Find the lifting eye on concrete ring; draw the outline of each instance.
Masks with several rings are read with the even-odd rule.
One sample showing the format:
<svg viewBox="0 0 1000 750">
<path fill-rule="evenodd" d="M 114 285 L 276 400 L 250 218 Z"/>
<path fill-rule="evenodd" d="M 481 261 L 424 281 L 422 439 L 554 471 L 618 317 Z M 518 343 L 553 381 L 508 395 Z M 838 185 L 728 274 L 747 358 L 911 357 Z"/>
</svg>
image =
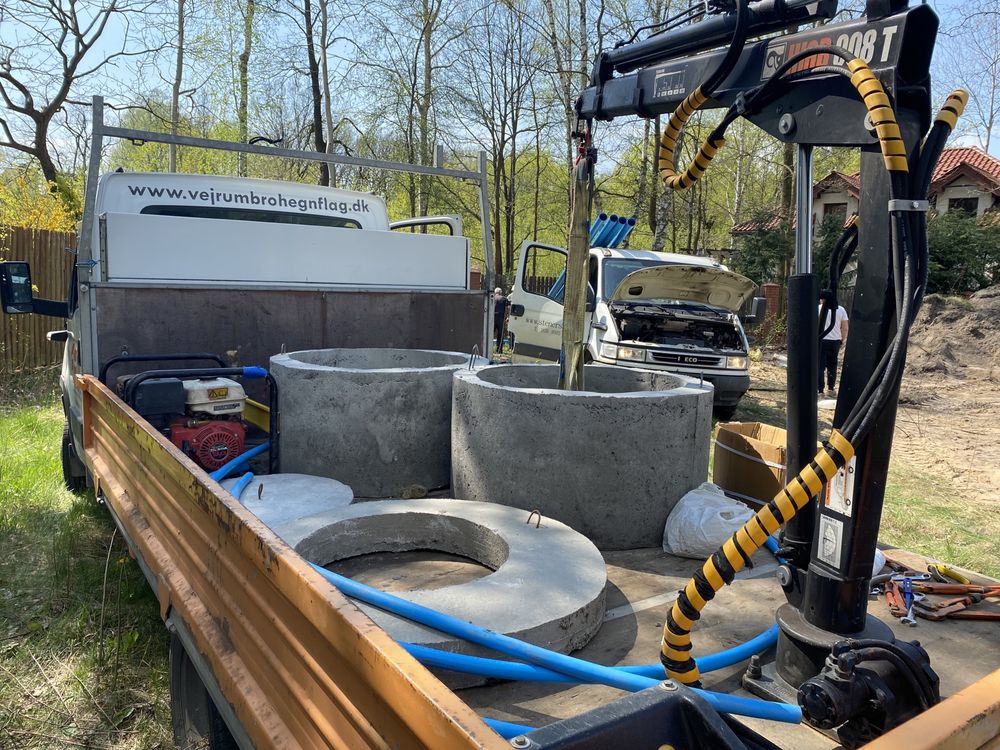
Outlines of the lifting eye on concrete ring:
<svg viewBox="0 0 1000 750">
<path fill-rule="evenodd" d="M 388 500 L 360 503 L 292 521 L 275 528 L 275 532 L 306 559 L 320 565 L 370 553 L 434 550 L 467 557 L 491 569 L 493 573 L 467 583 L 437 589 L 394 592 L 395 595 L 504 634 L 565 653 L 581 648 L 592 638 L 602 624 L 605 608 L 606 565 L 600 552 L 586 537 L 554 519 L 546 518 L 544 526 L 526 526 L 522 509 L 475 501 L 436 498 L 419 500 Z M 367 605 L 358 606 L 396 640 L 462 653 L 491 656 L 489 651 L 409 622 Z M 463 679 L 456 687 L 480 683 Z"/>
</svg>

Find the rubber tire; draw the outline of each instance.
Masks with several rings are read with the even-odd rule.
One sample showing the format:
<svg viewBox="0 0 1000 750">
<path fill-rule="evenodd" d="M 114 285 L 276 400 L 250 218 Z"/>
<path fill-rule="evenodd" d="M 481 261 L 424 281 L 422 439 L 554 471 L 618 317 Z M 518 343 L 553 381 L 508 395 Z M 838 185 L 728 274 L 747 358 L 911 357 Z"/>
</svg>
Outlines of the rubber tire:
<svg viewBox="0 0 1000 750">
<path fill-rule="evenodd" d="M 170 699 L 173 730 L 175 745 L 181 750 L 238 750 L 238 746 L 203 683 L 177 634 L 171 632 L 169 648 L 170 674 Z"/>
<path fill-rule="evenodd" d="M 735 404 L 714 406 L 713 410 L 713 414 L 716 419 L 720 421 L 728 421 L 732 419 L 738 409 L 739 403 Z"/>
<path fill-rule="evenodd" d="M 85 491 L 87 487 L 87 475 L 86 468 L 77 456 L 73 443 L 69 425 L 67 421 L 64 425 L 60 452 L 63 478 L 64 484 L 71 492 L 79 494 Z"/>
</svg>

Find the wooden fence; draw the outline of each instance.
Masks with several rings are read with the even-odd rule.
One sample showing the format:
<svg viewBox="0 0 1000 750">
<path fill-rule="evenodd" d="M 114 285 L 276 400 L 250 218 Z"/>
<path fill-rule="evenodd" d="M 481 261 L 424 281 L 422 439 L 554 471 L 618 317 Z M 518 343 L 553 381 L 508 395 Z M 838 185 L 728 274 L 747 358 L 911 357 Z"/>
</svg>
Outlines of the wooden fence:
<svg viewBox="0 0 1000 750">
<path fill-rule="evenodd" d="M 0 259 L 30 262 L 32 279 L 37 297 L 58 300 L 65 300 L 75 257 L 72 253 L 66 252 L 66 248 L 76 248 L 76 234 L 14 227 L 0 227 Z M 49 330 L 63 328 L 63 323 L 59 319 L 45 316 L 22 314 L 16 315 L 0 314 L 0 373 L 55 364 L 61 361 L 62 345 L 47 341 L 46 334 Z"/>
</svg>

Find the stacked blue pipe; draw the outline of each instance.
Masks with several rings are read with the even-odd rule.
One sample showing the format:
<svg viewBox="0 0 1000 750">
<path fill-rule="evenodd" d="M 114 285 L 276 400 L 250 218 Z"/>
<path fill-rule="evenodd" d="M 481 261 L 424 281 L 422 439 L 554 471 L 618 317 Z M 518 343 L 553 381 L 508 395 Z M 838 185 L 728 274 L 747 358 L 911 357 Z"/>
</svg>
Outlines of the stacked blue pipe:
<svg viewBox="0 0 1000 750">
<path fill-rule="evenodd" d="M 590 227 L 589 236 L 589 241 L 592 246 L 594 245 L 596 240 L 604 229 L 609 220 L 609 216 L 605 213 L 601 213 Z"/>
<path fill-rule="evenodd" d="M 602 226 L 596 237 L 591 242 L 592 246 L 603 247 L 617 229 L 619 221 L 619 217 L 613 213 Z"/>
<path fill-rule="evenodd" d="M 591 226 L 589 236 L 590 246 L 597 247 L 616 248 L 622 243 L 635 227 L 637 222 L 635 217 L 628 217 L 601 213 Z"/>
<path fill-rule="evenodd" d="M 619 228 L 615 235 L 608 244 L 609 247 L 616 248 L 620 245 L 636 226 L 636 217 L 631 217 L 626 219 L 623 217 Z"/>
</svg>

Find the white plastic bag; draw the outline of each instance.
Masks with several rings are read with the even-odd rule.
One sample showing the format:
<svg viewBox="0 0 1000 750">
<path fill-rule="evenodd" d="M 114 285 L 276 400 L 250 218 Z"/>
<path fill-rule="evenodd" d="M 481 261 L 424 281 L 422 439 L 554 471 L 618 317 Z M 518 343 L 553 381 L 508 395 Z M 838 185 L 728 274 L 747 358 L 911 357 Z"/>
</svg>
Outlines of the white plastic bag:
<svg viewBox="0 0 1000 750">
<path fill-rule="evenodd" d="M 685 494 L 673 509 L 666 522 L 663 537 L 663 550 L 676 556 L 703 559 L 715 552 L 726 540 L 749 520 L 753 514 L 749 507 L 727 497 L 717 485 L 707 482 Z"/>
</svg>

